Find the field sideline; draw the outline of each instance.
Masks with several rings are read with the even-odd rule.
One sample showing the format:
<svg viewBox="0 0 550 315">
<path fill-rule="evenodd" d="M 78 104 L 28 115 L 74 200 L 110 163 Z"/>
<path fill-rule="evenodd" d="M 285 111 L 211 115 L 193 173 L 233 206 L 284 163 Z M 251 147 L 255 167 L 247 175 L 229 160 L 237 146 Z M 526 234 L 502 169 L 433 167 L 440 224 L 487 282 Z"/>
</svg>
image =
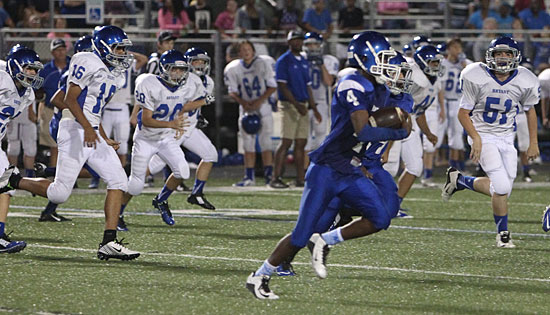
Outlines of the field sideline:
<svg viewBox="0 0 550 315">
<path fill-rule="evenodd" d="M 213 212 L 191 206 L 185 202 L 186 194 L 174 194 L 170 200 L 177 224 L 172 227 L 166 226 L 150 204 L 153 194 L 149 193 L 136 197 L 127 209 L 130 232 L 118 234 L 130 243 L 128 247 L 142 252 L 142 256 L 133 262 L 99 261 L 95 256 L 103 225 L 102 209 L 104 196 L 101 191 L 78 190 L 57 212 L 72 218 L 72 223 L 38 223 L 37 218 L 46 201 L 23 194 L 13 198 L 7 228 L 14 231 L 12 238 L 28 241 L 28 246 L 22 253 L 0 256 L 5 276 L 0 279 L 3 295 L 0 311 L 32 313 L 184 313 L 194 314 L 217 313 L 302 313 L 314 311 L 321 314 L 350 313 L 484 313 L 525 314 L 546 312 L 545 301 L 550 283 L 548 255 L 550 251 L 550 241 L 539 225 L 542 211 L 549 201 L 546 182 L 532 187 L 519 184 L 510 199 L 510 229 L 517 249 L 499 249 L 495 247 L 495 229 L 488 198 L 469 192 L 458 194 L 448 203 L 441 202 L 438 189 L 413 189 L 404 204 L 416 218 L 394 220 L 391 229 L 363 239 L 350 241 L 334 247 L 329 257 L 328 279 L 318 280 L 311 269 L 307 249 L 298 254 L 295 265 L 297 277 L 273 277 L 271 287 L 282 299 L 269 302 L 256 300 L 244 287 L 246 278 L 269 254 L 278 240 L 292 229 L 301 196 L 300 190 L 275 191 L 261 187 L 237 192 L 220 181 L 208 187 L 208 198 L 221 209 Z"/>
</svg>

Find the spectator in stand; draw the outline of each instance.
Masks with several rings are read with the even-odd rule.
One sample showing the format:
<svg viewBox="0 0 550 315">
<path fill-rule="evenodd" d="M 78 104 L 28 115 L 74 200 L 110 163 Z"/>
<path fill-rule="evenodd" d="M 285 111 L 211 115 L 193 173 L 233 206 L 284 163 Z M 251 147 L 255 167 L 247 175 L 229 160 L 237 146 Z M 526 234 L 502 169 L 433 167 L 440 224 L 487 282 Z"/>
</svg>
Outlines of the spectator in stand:
<svg viewBox="0 0 550 315">
<path fill-rule="evenodd" d="M 543 5 L 543 0 L 532 0 L 529 8 L 527 8 L 519 12 L 518 16 L 522 22 L 525 29 L 531 29 L 529 30 L 538 29 L 542 29 L 546 26 L 550 26 L 550 16 L 543 8 L 542 3 Z"/>
<path fill-rule="evenodd" d="M 72 46 L 71 42 L 70 41 L 71 37 L 69 33 L 63 32 L 51 32 L 47 34 L 47 38 L 52 39 L 60 38 L 65 40 L 65 42 L 67 50 L 71 50 Z M 63 29 L 67 28 L 67 23 L 65 19 L 63 18 L 57 18 L 55 21 L 55 28 L 58 29 Z"/>
<path fill-rule="evenodd" d="M 283 8 L 277 11 L 274 16 L 272 24 L 274 29 L 279 30 L 285 31 L 287 33 L 292 30 L 297 30 L 299 26 L 303 28 L 302 20 L 303 16 L 302 11 L 295 6 L 295 0 L 286 0 Z"/>
<path fill-rule="evenodd" d="M 496 19 L 498 19 L 498 13 L 490 8 L 490 0 L 480 0 L 480 8 L 473 13 L 469 18 L 466 26 L 471 29 L 483 29 L 485 19 L 489 17 Z M 483 48 L 486 49 L 487 47 Z"/>
<path fill-rule="evenodd" d="M 195 33 L 198 33 L 199 30 L 207 30 L 211 28 L 211 24 L 213 14 L 212 13 L 212 8 L 208 5 L 206 0 L 197 0 L 194 5 L 188 6 L 187 11 L 188 15 Z"/>
<path fill-rule="evenodd" d="M 514 6 L 515 12 L 520 12 L 527 8 L 532 4 L 530 3 L 534 0 L 515 0 Z M 546 7 L 544 1 L 541 1 L 541 8 L 546 11 Z"/>
<path fill-rule="evenodd" d="M 498 24 L 498 28 L 502 30 L 503 29 L 512 29 L 512 26 L 515 19 L 511 14 L 512 12 L 512 8 L 506 1 L 502 1 L 499 7 L 498 15 L 496 19 Z M 501 35 L 506 36 L 512 37 L 511 36 L 513 35 L 509 33 L 506 33 Z"/>
<path fill-rule="evenodd" d="M 162 8 L 158 11 L 158 22 L 160 30 L 169 30 L 173 31 L 174 36 L 179 37 L 182 30 L 186 33 L 189 28 L 190 24 L 187 12 L 184 10 L 182 1 L 178 0 L 164 0 L 164 4 Z"/>
<path fill-rule="evenodd" d="M 86 14 L 86 1 L 76 0 L 60 0 L 61 14 L 77 14 L 82 15 Z M 85 18 L 68 18 L 67 21 L 68 28 L 88 28 Z"/>
<path fill-rule="evenodd" d="M 347 38 L 351 38 L 354 33 L 358 30 L 364 29 L 364 14 L 361 8 L 356 7 L 356 0 L 345 0 L 346 6 L 339 11 L 338 20 L 338 28 L 345 33 L 340 37 Z"/>
<path fill-rule="evenodd" d="M 309 8 L 305 11 L 303 19 L 305 29 L 310 32 L 315 32 L 322 35 L 326 41 L 332 34 L 333 30 L 332 18 L 329 10 L 325 8 L 325 4 L 324 0 L 312 0 L 313 8 Z"/>
<path fill-rule="evenodd" d="M 377 13 L 380 15 L 389 15 L 387 16 L 396 15 L 407 15 L 409 7 L 407 2 L 383 1 L 379 1 L 381 2 L 377 2 Z M 407 21 L 402 19 L 390 19 L 386 20 L 382 20 L 382 29 L 402 29 L 407 28 Z"/>
<path fill-rule="evenodd" d="M 49 103 L 58 88 L 58 83 L 61 76 L 64 72 L 68 70 L 70 62 L 70 57 L 67 56 L 67 48 L 64 40 L 60 39 L 54 39 L 51 43 L 50 48 L 51 54 L 53 58 L 52 61 L 44 65 L 44 69 L 40 71 L 40 75 L 44 80 L 44 84 L 42 88 L 45 93 L 45 99 L 39 103 L 38 111 L 39 133 L 39 144 L 50 148 L 50 156 L 49 167 L 55 167 L 57 163 L 57 155 L 58 151 L 57 144 L 50 135 L 49 130 L 49 123 L 53 116 L 54 113 L 53 104 Z"/>
<path fill-rule="evenodd" d="M 512 25 L 512 29 L 516 31 L 512 34 L 513 39 L 517 42 L 523 57 L 525 55 L 524 50 L 525 52 L 525 42 L 522 23 L 519 19 L 515 19 Z"/>
<path fill-rule="evenodd" d="M 13 21 L 8 13 L 4 8 L 4 4 L 2 0 L 0 0 L 0 28 L 4 27 L 5 26 L 13 28 L 15 27 L 14 21 Z"/>
<path fill-rule="evenodd" d="M 498 26 L 497 22 L 495 18 L 490 17 L 483 20 L 483 30 L 494 30 L 495 32 L 480 34 L 476 40 L 473 47 L 473 54 L 475 62 L 485 62 L 485 57 L 487 49 L 490 43 L 493 39 L 497 37 L 497 32 Z"/>
<path fill-rule="evenodd" d="M 545 32 L 540 35 L 541 39 L 545 39 L 542 41 L 537 41 L 532 43 L 535 50 L 535 55 L 533 61 L 533 66 L 535 70 L 538 73 L 546 68 L 550 67 L 549 61 L 550 57 L 550 35 Z M 545 26 L 543 29 L 548 32 L 550 30 L 550 26 Z"/>
<path fill-rule="evenodd" d="M 242 35 L 247 31 L 245 30 L 261 30 L 265 29 L 265 20 L 263 11 L 255 6 L 255 0 L 247 0 L 245 5 L 242 6 L 237 12 L 236 26 L 240 28 Z"/>
<path fill-rule="evenodd" d="M 450 22 L 451 28 L 463 28 L 468 18 L 469 14 L 469 6 L 470 0 L 456 0 L 452 1 L 449 1 L 450 17 Z"/>
<path fill-rule="evenodd" d="M 234 0 L 228 0 L 226 6 L 226 10 L 220 13 L 216 19 L 214 25 L 217 30 L 221 33 L 222 38 L 226 39 L 236 37 L 232 35 L 225 33 L 225 31 L 234 30 L 235 26 L 235 22 L 236 14 L 238 6 L 237 2 Z"/>
</svg>

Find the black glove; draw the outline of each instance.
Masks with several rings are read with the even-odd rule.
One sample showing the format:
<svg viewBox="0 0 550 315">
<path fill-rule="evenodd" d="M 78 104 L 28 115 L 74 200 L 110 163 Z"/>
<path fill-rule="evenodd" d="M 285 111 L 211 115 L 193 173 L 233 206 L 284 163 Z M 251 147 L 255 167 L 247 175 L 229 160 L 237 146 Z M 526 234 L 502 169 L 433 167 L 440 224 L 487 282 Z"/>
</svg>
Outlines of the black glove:
<svg viewBox="0 0 550 315">
<path fill-rule="evenodd" d="M 201 115 L 199 115 L 197 119 L 197 125 L 196 125 L 198 129 L 205 129 L 209 124 L 209 122 Z"/>
<path fill-rule="evenodd" d="M 321 56 L 312 56 L 308 59 L 312 62 L 313 65 L 323 65 L 323 57 Z"/>
</svg>

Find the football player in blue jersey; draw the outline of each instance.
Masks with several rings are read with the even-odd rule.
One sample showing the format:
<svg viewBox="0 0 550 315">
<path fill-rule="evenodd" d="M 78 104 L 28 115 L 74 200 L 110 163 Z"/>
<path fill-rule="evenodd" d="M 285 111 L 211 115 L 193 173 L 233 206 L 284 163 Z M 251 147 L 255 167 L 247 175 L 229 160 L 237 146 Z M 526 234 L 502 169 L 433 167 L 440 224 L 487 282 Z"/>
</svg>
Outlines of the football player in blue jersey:
<svg viewBox="0 0 550 315">
<path fill-rule="evenodd" d="M 410 125 L 408 121 L 404 121 L 400 129 L 373 127 L 369 125 L 368 120 L 377 102 L 380 87 L 389 82 L 397 83 L 401 73 L 400 67 L 389 62 L 396 54 L 385 37 L 380 33 L 368 31 L 354 36 L 348 47 L 349 65 L 359 68 L 358 72 L 347 75 L 337 84 L 332 103 L 332 122 L 331 131 L 321 146 L 310 154 L 311 163 L 307 171 L 305 187 L 300 206 L 300 213 L 294 230 L 280 241 L 271 255 L 256 272 L 251 273 L 247 280 L 246 286 L 258 299 L 275 299 L 279 298 L 269 288 L 270 277 L 284 260 L 310 243 L 312 250 L 312 265 L 319 278 L 326 278 L 326 268 L 324 262 L 329 245 L 334 245 L 340 242 L 380 231 L 388 228 L 392 217 L 385 200 L 373 181 L 365 176 L 361 168 L 362 155 L 370 142 L 404 139 L 410 132 Z M 336 197 L 362 212 L 363 217 L 346 226 L 322 234 L 314 233 L 318 231 L 319 220 L 332 200 Z M 384 87 L 383 94 L 388 90 Z"/>
</svg>

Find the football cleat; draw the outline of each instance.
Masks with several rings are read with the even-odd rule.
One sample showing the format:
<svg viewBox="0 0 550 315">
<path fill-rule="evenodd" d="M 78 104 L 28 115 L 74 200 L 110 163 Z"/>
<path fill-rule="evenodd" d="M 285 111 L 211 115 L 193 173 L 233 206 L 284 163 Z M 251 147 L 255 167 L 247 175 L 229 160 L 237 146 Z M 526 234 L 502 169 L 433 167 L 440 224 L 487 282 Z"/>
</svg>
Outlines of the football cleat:
<svg viewBox="0 0 550 315">
<path fill-rule="evenodd" d="M 533 181 L 530 175 L 526 175 L 524 176 L 523 177 L 523 181 L 529 183 L 531 183 Z"/>
<path fill-rule="evenodd" d="M 99 180 L 101 179 L 97 178 L 92 178 L 90 183 L 88 187 L 88 189 L 97 189 L 99 186 Z"/>
<path fill-rule="evenodd" d="M 407 211 L 409 210 L 405 209 L 399 209 L 395 217 L 395 218 L 399 218 L 408 219 L 414 218 L 413 216 L 408 214 Z"/>
<path fill-rule="evenodd" d="M 328 246 L 324 240 L 319 233 L 314 233 L 310 238 L 307 246 L 310 251 L 312 256 L 311 259 L 312 263 L 312 267 L 319 278 L 324 279 L 327 277 L 326 261 L 330 250 Z"/>
<path fill-rule="evenodd" d="M 72 221 L 72 220 L 61 215 L 57 214 L 58 213 L 54 211 L 53 213 L 41 213 L 40 217 L 38 221 L 41 222 L 57 222 Z"/>
<path fill-rule="evenodd" d="M 182 182 L 176 189 L 178 192 L 188 191 L 192 191 L 192 189 L 190 188 Z"/>
<path fill-rule="evenodd" d="M 542 229 L 546 232 L 550 231 L 550 206 L 547 206 L 543 213 L 542 222 Z"/>
<path fill-rule="evenodd" d="M 154 177 L 152 175 L 148 175 L 146 178 L 144 186 L 144 188 L 149 188 L 154 186 Z"/>
<path fill-rule="evenodd" d="M 46 173 L 46 169 L 47 167 L 44 163 L 36 162 L 35 161 L 34 166 L 35 177 L 39 177 L 44 178 L 48 177 Z"/>
<path fill-rule="evenodd" d="M 187 202 L 191 204 L 197 205 L 205 209 L 210 210 L 215 210 L 215 207 L 206 199 L 202 193 L 198 194 L 192 194 L 187 198 Z"/>
<path fill-rule="evenodd" d="M 119 216 L 119 219 L 117 225 L 117 231 L 129 231 L 127 225 L 124 220 L 124 216 Z"/>
<path fill-rule="evenodd" d="M 116 241 L 111 241 L 105 244 L 100 244 L 98 250 L 97 255 L 100 260 L 107 260 L 111 258 L 119 259 L 124 260 L 131 260 L 135 259 L 140 256 L 140 252 L 133 251 L 125 247 L 123 243 L 122 244 L 123 238 L 121 241 L 115 240 Z"/>
<path fill-rule="evenodd" d="M 22 177 L 21 176 L 17 167 L 12 165 L 12 166 L 8 167 L 0 177 L 0 193 L 3 193 L 16 189 L 16 184 L 18 184 Z"/>
<path fill-rule="evenodd" d="M 279 176 L 278 178 L 276 178 L 272 179 L 270 183 L 270 187 L 278 189 L 284 189 L 289 187 L 289 185 L 285 184 Z"/>
<path fill-rule="evenodd" d="M 153 198 L 152 204 L 160 213 L 163 220 L 167 225 L 174 225 L 175 221 L 169 208 L 168 202 L 167 201 L 159 202 L 157 197 L 156 196 L 154 200 Z"/>
<path fill-rule="evenodd" d="M 269 282 L 271 277 L 266 275 L 255 276 L 253 271 L 247 278 L 246 286 L 249 291 L 258 299 L 279 299 L 279 297 L 272 292 L 269 287 Z"/>
<path fill-rule="evenodd" d="M 26 242 L 22 241 L 11 241 L 8 236 L 4 233 L 0 238 L 0 253 L 14 253 L 22 251 L 26 246 Z"/>
<path fill-rule="evenodd" d="M 427 178 L 429 179 L 422 178 L 421 181 L 422 186 L 425 187 L 430 188 L 434 188 L 438 186 L 438 184 L 436 183 L 434 183 L 432 178 Z"/>
<path fill-rule="evenodd" d="M 513 244 L 509 231 L 501 231 L 501 232 L 497 234 L 496 239 L 497 245 L 495 246 L 502 248 L 513 248 L 517 247 Z"/>
<path fill-rule="evenodd" d="M 295 276 L 296 274 L 291 263 L 285 262 L 284 262 L 277 267 L 276 272 L 278 276 Z"/>
<path fill-rule="evenodd" d="M 232 185 L 234 187 L 240 187 L 255 186 L 255 180 L 253 179 L 248 178 L 244 178 L 241 181 Z"/>
<path fill-rule="evenodd" d="M 454 193 L 458 190 L 457 187 L 457 183 L 460 173 L 458 170 L 453 167 L 449 167 L 446 172 L 446 180 L 444 185 L 442 189 L 442 193 L 441 194 L 443 201 L 448 201 Z"/>
</svg>

